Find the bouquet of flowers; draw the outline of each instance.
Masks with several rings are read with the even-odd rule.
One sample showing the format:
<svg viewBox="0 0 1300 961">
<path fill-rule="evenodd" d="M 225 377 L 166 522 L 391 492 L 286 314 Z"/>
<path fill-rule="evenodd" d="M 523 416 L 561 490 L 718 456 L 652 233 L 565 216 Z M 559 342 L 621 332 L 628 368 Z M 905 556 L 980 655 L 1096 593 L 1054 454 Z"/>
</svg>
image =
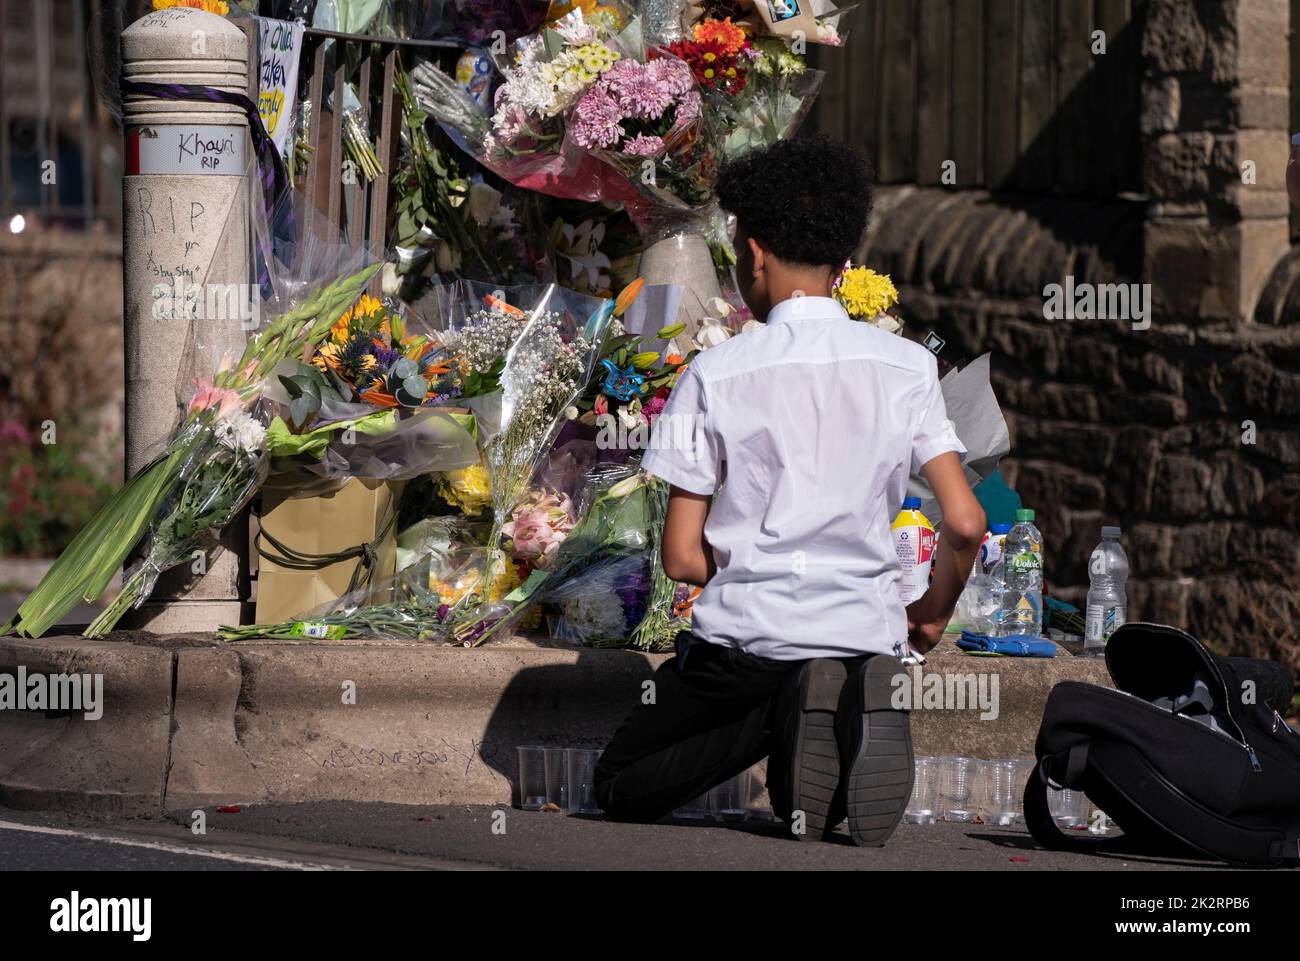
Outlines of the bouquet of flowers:
<svg viewBox="0 0 1300 961">
<path fill-rule="evenodd" d="M 454 79 L 431 63 L 422 63 L 412 71 L 414 95 L 421 109 L 439 123 L 454 141 L 486 168 L 518 187 L 561 197 L 584 200 L 623 199 L 637 196 L 613 172 L 569 143 L 566 133 L 574 102 L 625 54 L 623 49 L 636 43 L 637 24 L 619 5 L 592 6 L 590 15 L 578 7 L 538 33 L 519 39 L 509 61 L 498 64 L 505 79 L 497 91 L 492 118 L 485 117 L 471 98 Z"/>
<path fill-rule="evenodd" d="M 706 18 L 695 24 L 690 38 L 672 42 L 668 48 L 690 66 L 712 112 L 718 117 L 717 128 L 723 131 L 718 149 L 726 160 L 753 149 L 759 149 L 795 133 L 811 107 L 825 74 L 807 67 L 805 59 L 780 38 L 771 36 L 751 37 L 741 26 L 728 19 Z"/>
<path fill-rule="evenodd" d="M 147 598 L 160 572 L 187 559 L 242 508 L 264 477 L 262 425 L 254 418 L 262 388 L 272 369 L 288 357 L 300 356 L 322 342 L 338 318 L 380 267 L 376 264 L 326 284 L 294 304 L 249 340 L 240 361 L 219 371 L 213 385 L 201 385 L 162 453 L 131 478 L 79 533 L 0 633 L 15 629 L 25 636 L 41 636 L 78 603 L 95 601 L 132 550 L 149 534 L 144 556 L 125 576 L 122 592 L 88 629 L 88 636 L 99 637 L 110 631 L 123 614 Z"/>
<path fill-rule="evenodd" d="M 832 286 L 832 296 L 840 303 L 851 318 L 870 323 L 892 333 L 902 333 L 903 323 L 886 312 L 898 303 L 898 293 L 890 277 L 863 266 L 855 266 L 847 262 Z"/>
<path fill-rule="evenodd" d="M 651 199 L 671 206 L 698 207 L 708 201 L 715 172 L 716 158 L 702 108 L 703 101 L 689 64 L 660 50 L 651 50 L 644 61 L 626 57 L 613 65 L 576 101 L 571 131 L 573 142 L 616 168 Z"/>
</svg>

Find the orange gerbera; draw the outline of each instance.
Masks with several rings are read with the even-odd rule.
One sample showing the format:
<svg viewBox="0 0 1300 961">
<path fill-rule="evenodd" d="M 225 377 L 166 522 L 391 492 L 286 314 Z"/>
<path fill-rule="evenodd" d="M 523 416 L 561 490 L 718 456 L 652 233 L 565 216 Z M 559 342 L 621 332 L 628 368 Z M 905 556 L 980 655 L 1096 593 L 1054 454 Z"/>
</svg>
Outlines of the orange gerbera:
<svg viewBox="0 0 1300 961">
<path fill-rule="evenodd" d="M 723 20 L 707 19 L 696 25 L 694 32 L 694 40 L 698 43 L 714 43 L 718 45 L 725 56 L 734 56 L 745 48 L 747 41 L 744 31 L 729 18 Z"/>
</svg>

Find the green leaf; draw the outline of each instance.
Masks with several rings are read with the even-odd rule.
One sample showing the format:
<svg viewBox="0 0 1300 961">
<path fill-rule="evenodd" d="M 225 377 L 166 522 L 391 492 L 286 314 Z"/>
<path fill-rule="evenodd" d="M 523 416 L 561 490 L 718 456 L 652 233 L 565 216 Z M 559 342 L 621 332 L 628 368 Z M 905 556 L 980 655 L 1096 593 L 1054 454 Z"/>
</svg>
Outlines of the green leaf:
<svg viewBox="0 0 1300 961">
<path fill-rule="evenodd" d="M 428 391 L 428 383 L 420 376 L 411 376 L 404 379 L 394 394 L 395 399 L 405 406 L 415 407 L 420 405 Z"/>
<path fill-rule="evenodd" d="M 279 379 L 291 399 L 296 399 L 302 396 L 303 391 L 296 378 L 286 375 L 280 375 Z"/>
</svg>

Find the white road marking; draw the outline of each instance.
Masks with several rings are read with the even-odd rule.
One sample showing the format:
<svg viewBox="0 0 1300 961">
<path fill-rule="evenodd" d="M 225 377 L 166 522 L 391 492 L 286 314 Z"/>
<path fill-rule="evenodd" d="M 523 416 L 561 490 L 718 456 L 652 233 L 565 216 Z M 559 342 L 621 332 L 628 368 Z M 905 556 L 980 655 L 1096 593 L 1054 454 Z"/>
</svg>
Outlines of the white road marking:
<svg viewBox="0 0 1300 961">
<path fill-rule="evenodd" d="M 325 865 L 260 856 L 235 854 L 223 851 L 156 842 L 141 841 L 106 835 L 4 821 L 0 821 L 0 829 L 30 833 L 78 838 L 84 840 L 141 848 L 174 854 L 207 858 L 267 867 L 274 867 L 293 870 L 348 870 Z"/>
</svg>

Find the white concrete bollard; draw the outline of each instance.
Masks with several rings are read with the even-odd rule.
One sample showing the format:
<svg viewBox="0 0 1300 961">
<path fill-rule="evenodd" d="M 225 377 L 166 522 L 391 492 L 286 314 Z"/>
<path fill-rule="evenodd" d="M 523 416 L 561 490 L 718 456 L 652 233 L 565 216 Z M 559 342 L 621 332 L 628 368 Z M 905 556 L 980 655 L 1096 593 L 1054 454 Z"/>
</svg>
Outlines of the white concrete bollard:
<svg viewBox="0 0 1300 961">
<path fill-rule="evenodd" d="M 239 357 L 250 325 L 245 307 L 257 297 L 249 262 L 247 160 L 251 158 L 246 117 L 236 106 L 212 102 L 171 100 L 127 94 L 122 98 L 128 174 L 123 179 L 123 229 L 126 468 L 132 474 L 150 461 L 178 422 L 191 377 L 211 378 L 223 354 Z M 248 44 L 244 32 L 225 18 L 196 9 L 175 8 L 149 13 L 122 32 L 122 79 L 140 82 L 197 84 L 245 94 L 249 88 Z M 235 523 L 223 537 L 223 549 L 210 561 L 198 557 L 162 576 L 150 600 L 124 620 L 122 625 L 162 632 L 211 631 L 221 624 L 240 624 L 248 594 L 246 524 Z M 191 322 L 181 308 L 198 293 L 204 314 Z M 232 310 L 227 295 L 240 290 L 239 308 Z"/>
</svg>

